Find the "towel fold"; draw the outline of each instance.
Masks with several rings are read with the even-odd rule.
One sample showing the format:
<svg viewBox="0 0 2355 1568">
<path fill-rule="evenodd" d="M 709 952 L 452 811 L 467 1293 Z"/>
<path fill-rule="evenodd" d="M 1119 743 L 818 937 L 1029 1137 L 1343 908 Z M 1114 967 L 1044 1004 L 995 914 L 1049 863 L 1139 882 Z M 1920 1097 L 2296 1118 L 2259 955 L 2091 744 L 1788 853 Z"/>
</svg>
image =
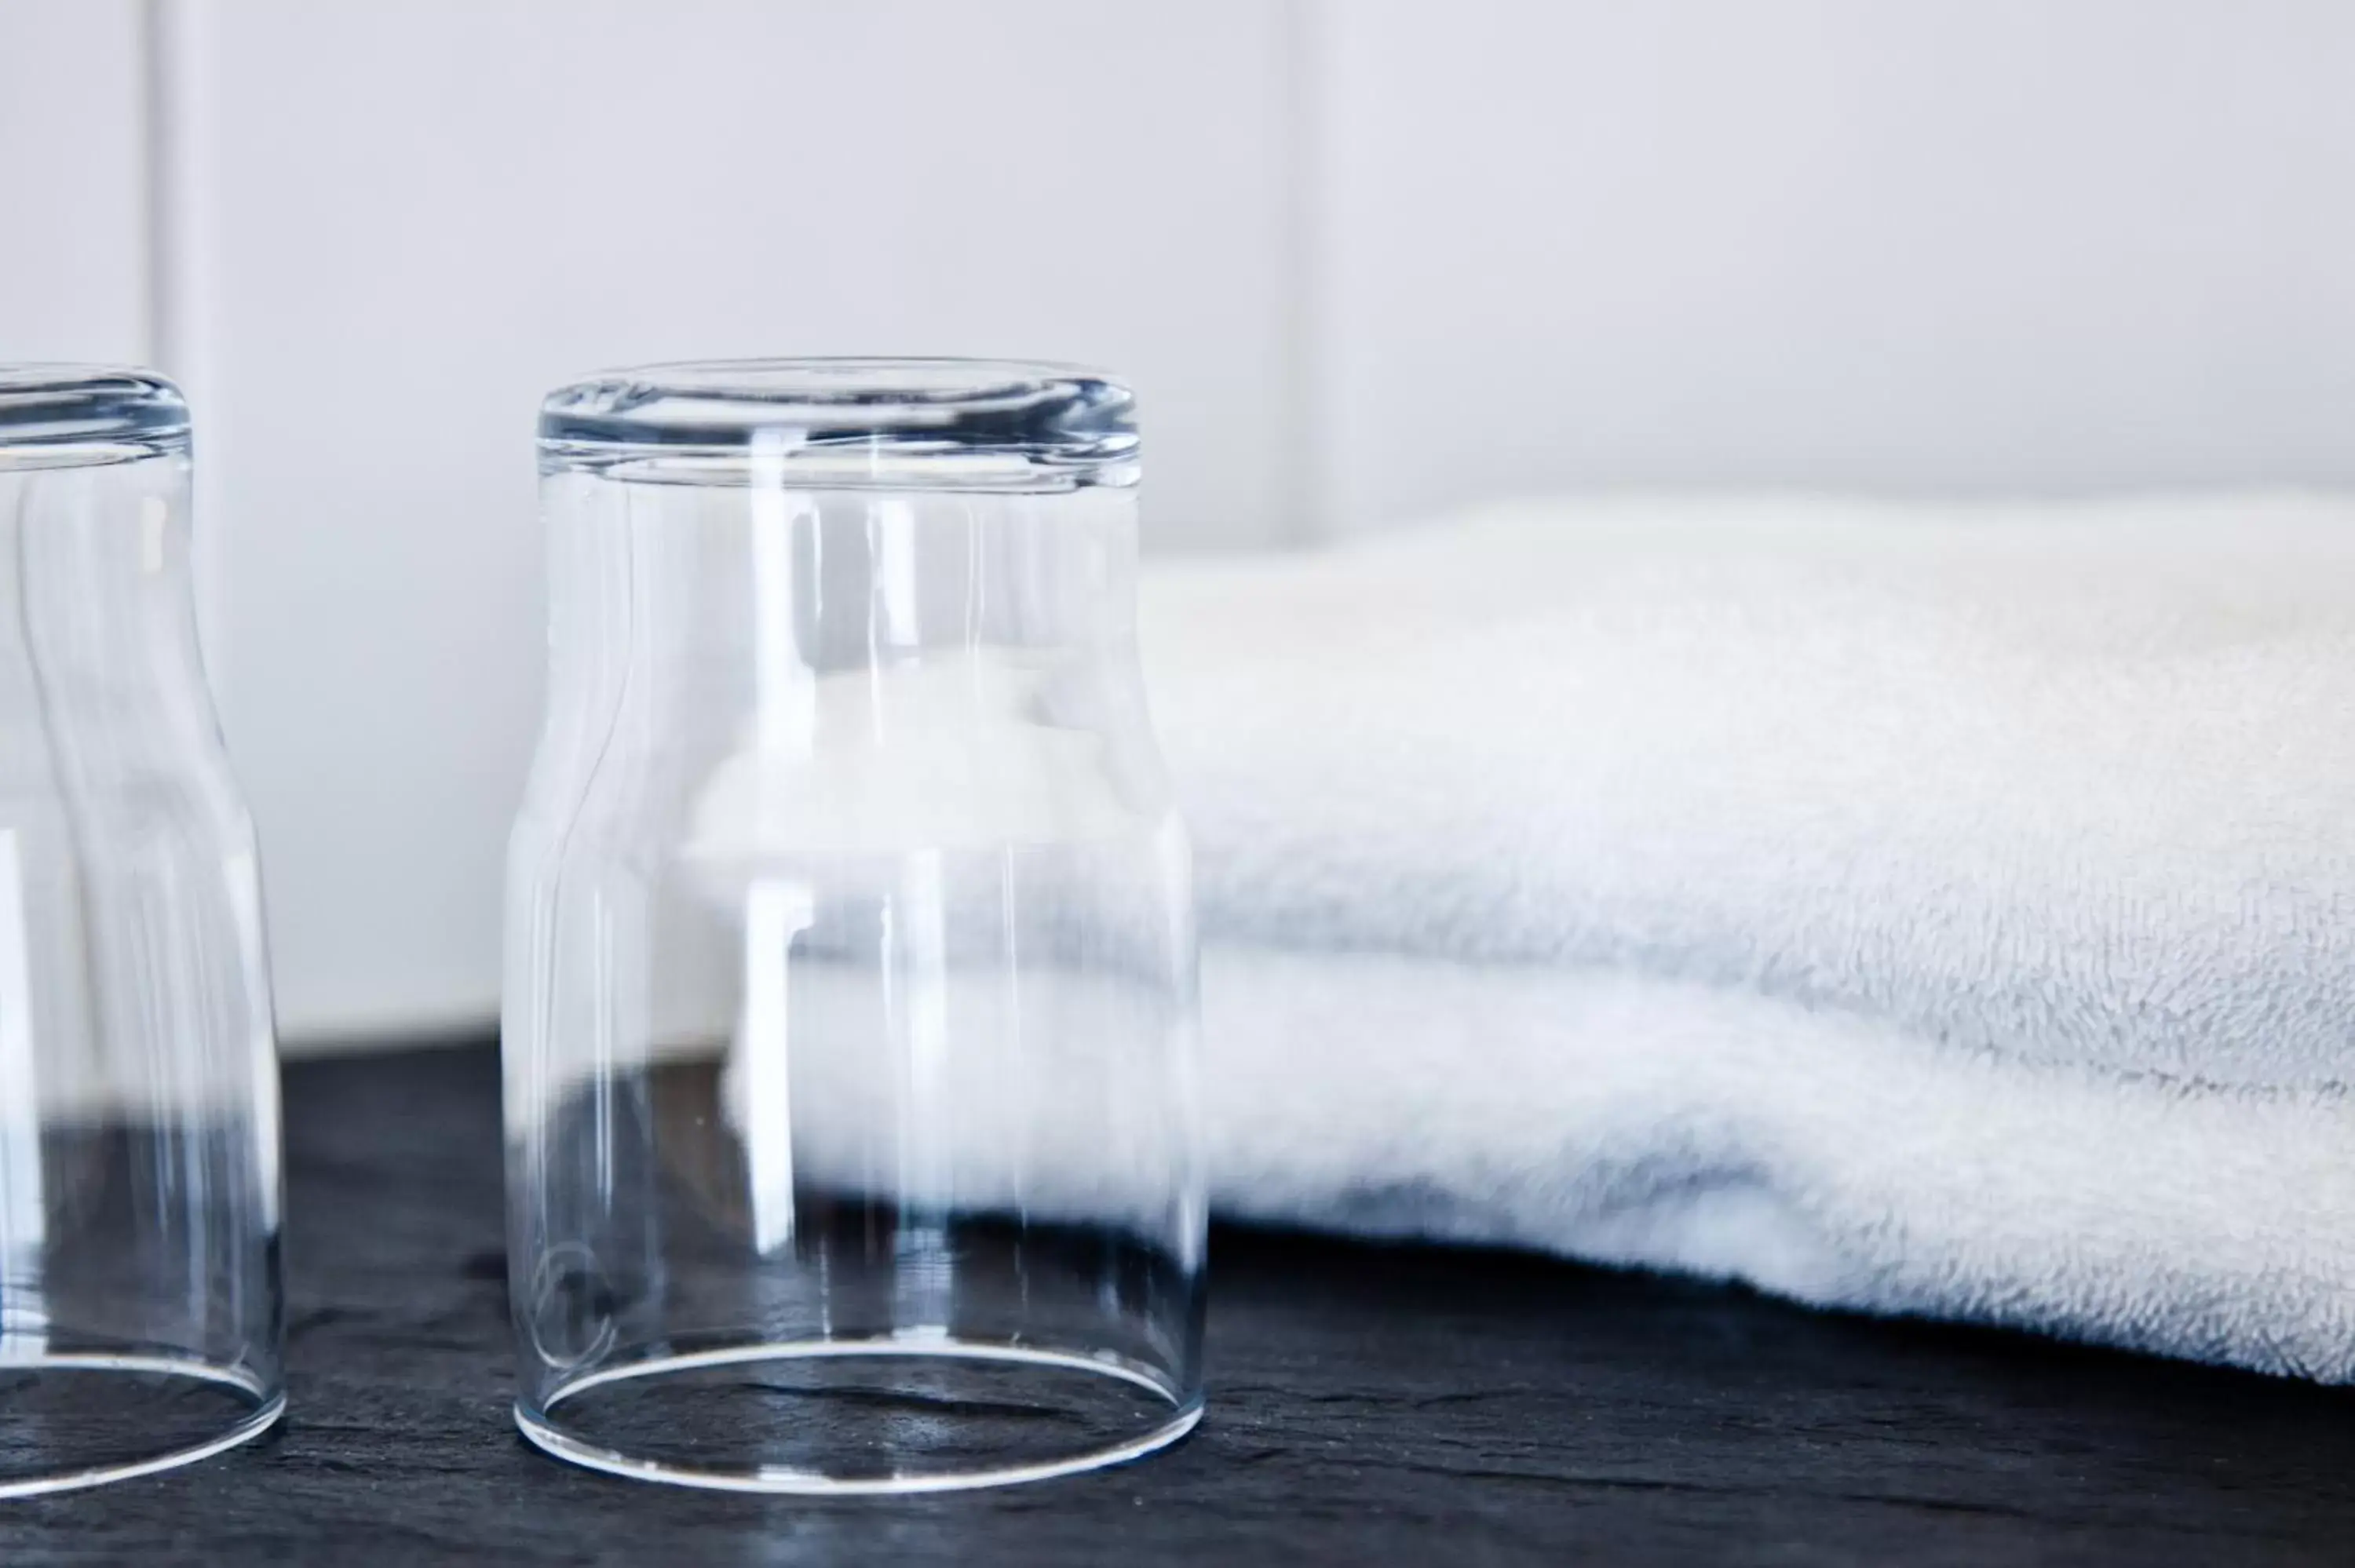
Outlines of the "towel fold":
<svg viewBox="0 0 2355 1568">
<path fill-rule="evenodd" d="M 1499 1242 L 1742 1279 L 1815 1303 L 1980 1319 L 2337 1382 L 2355 1373 L 2355 503 L 2288 495 L 2040 505 L 1902 506 L 1812 501 L 1628 501 L 1511 507 L 1308 556 L 1167 564 L 1147 578 L 1142 630 L 1156 709 L 1198 845 L 1213 1199 L 1229 1213 L 1369 1233 Z"/>
</svg>

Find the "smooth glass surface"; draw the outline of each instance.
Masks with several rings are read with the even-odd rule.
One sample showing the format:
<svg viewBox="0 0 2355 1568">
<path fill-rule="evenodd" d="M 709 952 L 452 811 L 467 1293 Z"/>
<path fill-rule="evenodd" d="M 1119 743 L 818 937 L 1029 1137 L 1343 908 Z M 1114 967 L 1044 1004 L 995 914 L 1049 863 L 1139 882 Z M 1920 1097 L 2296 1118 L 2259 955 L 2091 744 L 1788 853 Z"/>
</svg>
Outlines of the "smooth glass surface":
<svg viewBox="0 0 2355 1568">
<path fill-rule="evenodd" d="M 756 1490 L 900 1490 L 1030 1478 L 1128 1458 L 1181 1436 L 1198 1416 L 1205 1230 L 1193 1077 L 1194 955 L 1188 849 L 1150 730 L 1132 638 L 1136 444 L 1124 387 L 1060 366 L 840 361 L 669 367 L 595 379 L 549 399 L 541 451 L 551 591 L 549 715 L 511 847 L 505 1030 L 511 1252 L 522 1429 L 552 1453 L 626 1475 Z"/>
<path fill-rule="evenodd" d="M 197 648 L 189 574 L 189 450 L 186 407 L 169 383 L 138 371 L 0 367 L 0 1499 L 137 1475 L 212 1454 L 266 1427 L 282 1406 L 278 1086 L 252 832 L 226 765 Z"/>
</svg>

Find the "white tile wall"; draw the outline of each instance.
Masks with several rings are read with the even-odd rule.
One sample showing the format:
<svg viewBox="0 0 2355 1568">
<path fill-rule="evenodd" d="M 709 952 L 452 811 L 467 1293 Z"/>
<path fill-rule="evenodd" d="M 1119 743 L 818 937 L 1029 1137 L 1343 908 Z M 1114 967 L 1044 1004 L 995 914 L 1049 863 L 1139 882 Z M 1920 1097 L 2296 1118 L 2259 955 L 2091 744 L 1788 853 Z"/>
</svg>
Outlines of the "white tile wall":
<svg viewBox="0 0 2355 1568">
<path fill-rule="evenodd" d="M 1324 505 L 1347 523 L 1412 515 L 1465 496 L 1601 485 L 1721 484 L 2053 491 L 2202 482 L 2355 482 L 2355 6 L 2338 0 L 1684 0 L 1549 5 L 1503 0 L 1337 0 L 1322 13 L 1322 355 L 1313 387 L 1330 413 Z"/>
<path fill-rule="evenodd" d="M 146 134 L 137 0 L 0 0 L 0 361 L 142 362 L 147 355 L 147 236 L 143 166 Z"/>
<path fill-rule="evenodd" d="M 419 0 L 381 7 L 289 0 L 0 0 L 0 357 L 159 358 L 197 403 L 211 653 L 238 762 L 263 833 L 284 1028 L 293 1041 L 488 1018 L 495 998 L 501 842 L 538 718 L 540 596 L 529 439 L 537 394 L 575 372 L 656 356 L 848 351 L 1046 355 L 1118 366 L 1140 383 L 1149 439 L 1148 532 L 1158 547 L 1282 543 L 1508 492 L 1632 483 L 2043 491 L 2225 481 L 2355 482 L 2355 8 L 2336 0 Z"/>
<path fill-rule="evenodd" d="M 1270 505 L 1288 436 L 1275 230 L 1283 217 L 1281 14 L 1248 0 L 1118 7 L 1066 0 L 990 6 L 438 0 L 386 7 L 246 0 L 202 11 L 185 62 L 213 111 L 195 185 L 205 225 L 205 438 L 231 560 L 225 650 L 229 732 L 264 836 L 284 1022 L 292 1034 L 485 1015 L 495 1003 L 502 845 L 537 726 L 543 644 L 530 436 L 538 394 L 581 372 L 652 358 L 812 352 L 950 352 L 1063 357 L 1121 366 L 1137 380 L 1152 443 L 1149 529 L 1163 545 L 1249 541 L 1281 525 Z"/>
</svg>

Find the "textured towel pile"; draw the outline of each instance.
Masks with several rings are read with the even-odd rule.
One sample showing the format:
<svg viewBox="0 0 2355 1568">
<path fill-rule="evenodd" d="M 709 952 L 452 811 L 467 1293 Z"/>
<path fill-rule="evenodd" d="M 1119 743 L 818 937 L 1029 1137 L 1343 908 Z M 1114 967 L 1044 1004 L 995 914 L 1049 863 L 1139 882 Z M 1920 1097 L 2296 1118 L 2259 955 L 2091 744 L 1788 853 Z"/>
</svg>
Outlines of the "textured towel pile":
<svg viewBox="0 0 2355 1568">
<path fill-rule="evenodd" d="M 1511 508 L 1310 556 L 1172 564 L 1148 577 L 1143 632 L 1156 714 L 1198 843 L 1213 1197 L 1226 1213 L 1369 1233 L 1520 1243 L 1593 1258 L 1737 1277 L 1811 1302 L 1977 1319 L 2337 1381 L 2355 1379 L 2355 503 L 2259 496 L 2038 506 L 1915 507 L 1800 501 L 1598 503 Z"/>
</svg>

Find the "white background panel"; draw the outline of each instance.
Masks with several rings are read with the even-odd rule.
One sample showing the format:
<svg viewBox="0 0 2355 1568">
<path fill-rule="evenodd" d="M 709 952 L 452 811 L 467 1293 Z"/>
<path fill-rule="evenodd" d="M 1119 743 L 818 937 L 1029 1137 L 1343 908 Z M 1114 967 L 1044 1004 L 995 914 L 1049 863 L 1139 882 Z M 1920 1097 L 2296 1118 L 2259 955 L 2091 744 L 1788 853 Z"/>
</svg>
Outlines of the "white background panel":
<svg viewBox="0 0 2355 1568">
<path fill-rule="evenodd" d="M 1064 0 L 992 5 L 546 3 L 458 0 L 382 7 L 242 0 L 189 9 L 176 59 L 190 106 L 194 364 L 228 555 L 223 672 L 231 745 L 262 829 L 284 1023 L 290 1034 L 485 1016 L 495 1003 L 503 841 L 538 725 L 543 630 L 530 433 L 539 393 L 579 373 L 655 357 L 843 352 L 1007 354 L 1118 366 L 1137 382 L 1148 435 L 1148 528 L 1160 545 L 1233 542 L 1264 533 L 1286 429 L 1281 312 L 1283 14 L 1250 1 L 1111 7 Z"/>
<path fill-rule="evenodd" d="M 137 0 L 0 0 L 0 362 L 139 363 L 146 357 L 147 245 L 143 168 L 146 129 Z"/>
<path fill-rule="evenodd" d="M 1467 496 L 1611 485 L 1774 484 L 1912 491 L 2046 492 L 2196 482 L 2355 481 L 2355 7 L 2336 0 L 1655 0 L 1642 5 L 1357 0 L 1319 10 L 1320 403 L 1327 411 L 1322 505 L 1343 524 L 1405 516 Z"/>
</svg>

